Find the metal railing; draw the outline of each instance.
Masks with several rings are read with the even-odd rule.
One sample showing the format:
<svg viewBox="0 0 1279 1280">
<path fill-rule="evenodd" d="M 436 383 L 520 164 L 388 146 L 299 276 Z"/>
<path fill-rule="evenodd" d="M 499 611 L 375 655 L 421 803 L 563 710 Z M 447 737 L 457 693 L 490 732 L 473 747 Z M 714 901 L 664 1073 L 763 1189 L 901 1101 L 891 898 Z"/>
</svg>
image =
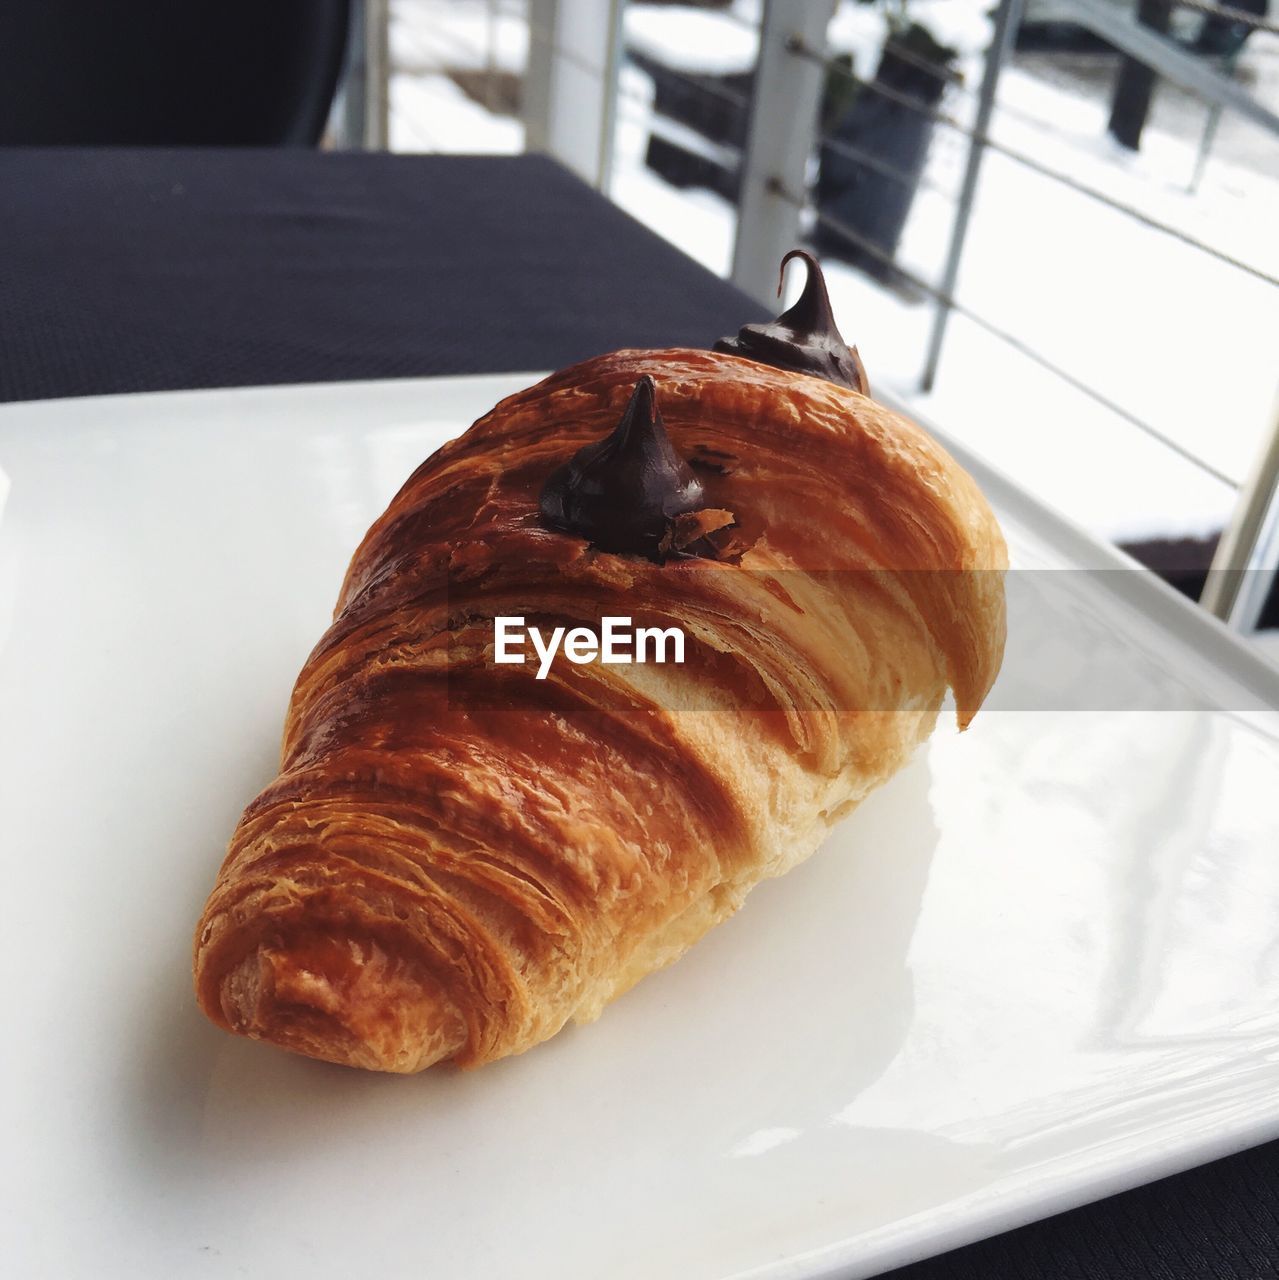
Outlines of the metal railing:
<svg viewBox="0 0 1279 1280">
<path fill-rule="evenodd" d="M 977 103 L 976 120 L 970 128 L 950 114 L 872 80 L 860 79 L 826 54 L 797 24 L 804 0 L 771 0 L 768 11 L 791 10 L 787 47 L 792 56 L 852 77 L 866 91 L 882 94 L 938 123 L 968 136 L 969 150 L 941 281 L 937 286 L 905 270 L 866 238 L 819 209 L 816 217 L 873 257 L 880 257 L 936 302 L 937 311 L 921 378 L 921 389 L 930 389 L 935 379 L 949 316 L 956 312 L 1206 473 L 1238 490 L 1235 513 L 1220 540 L 1202 600 L 1204 606 L 1242 631 L 1254 628 L 1279 570 L 1279 419 L 1266 441 L 1249 480 L 1243 485 L 989 318 L 964 305 L 954 294 L 983 154 L 990 149 L 1042 176 L 1101 203 L 1155 231 L 1177 239 L 1209 257 L 1277 288 L 1279 277 L 990 137 L 999 74 L 1021 17 L 1022 0 L 1000 0 Z M 1232 109 L 1279 138 L 1279 117 L 1230 81 L 1099 0 L 1071 0 L 1079 20 L 1125 54 L 1137 58 L 1219 109 Z M 777 197 L 787 199 L 795 211 L 791 236 L 799 232 L 799 212 L 807 204 L 775 174 L 768 178 Z M 1195 0 L 1190 7 L 1268 29 L 1265 19 Z M 770 168 L 756 158 L 755 173 Z"/>
<path fill-rule="evenodd" d="M 749 27 L 759 41 L 750 98 L 704 77 L 687 77 L 701 94 L 714 94 L 740 116 L 742 146 L 707 140 L 700 153 L 732 175 L 738 194 L 731 276 L 747 292 L 762 299 L 772 293 L 776 261 L 804 236 L 805 221 L 841 238 L 932 301 L 935 311 L 919 384 L 927 390 L 937 375 L 950 317 L 956 314 L 1206 474 L 1238 491 L 1236 513 L 1220 542 L 1202 603 L 1242 630 L 1255 624 L 1279 559 L 1279 420 L 1245 484 L 1016 334 L 1013 325 L 985 314 L 956 292 L 984 156 L 988 152 L 1192 250 L 1206 259 L 1269 287 L 1279 288 L 1276 272 L 991 134 L 995 115 L 1050 132 L 1053 124 L 998 100 L 999 78 L 1022 16 L 1022 0 L 1000 0 L 979 85 L 969 86 L 951 70 L 894 46 L 894 51 L 971 107 L 971 118 L 865 75 L 830 54 L 826 37 L 836 0 L 765 0 L 758 25 L 729 8 L 720 17 Z M 527 0 L 526 7 L 490 0 L 492 12 L 521 12 L 528 24 L 529 59 L 524 81 L 524 118 L 529 147 L 554 153 L 589 182 L 607 189 L 619 88 L 624 0 Z M 939 191 L 955 205 L 949 240 L 939 278 L 928 280 L 814 199 L 809 188 L 809 158 L 818 148 L 862 165 L 891 182 Z M 842 77 L 859 92 L 880 96 L 944 129 L 966 145 L 962 178 L 956 191 L 848 139 L 821 136 L 817 120 L 828 77 Z M 1102 0 L 1068 0 L 1075 20 L 1123 54 L 1200 98 L 1216 113 L 1230 111 L 1279 139 L 1279 116 L 1233 80 Z M 1176 6 L 1272 33 L 1279 24 L 1208 0 L 1171 0 Z M 655 115 L 650 132 L 677 142 L 690 133 L 686 123 Z"/>
</svg>

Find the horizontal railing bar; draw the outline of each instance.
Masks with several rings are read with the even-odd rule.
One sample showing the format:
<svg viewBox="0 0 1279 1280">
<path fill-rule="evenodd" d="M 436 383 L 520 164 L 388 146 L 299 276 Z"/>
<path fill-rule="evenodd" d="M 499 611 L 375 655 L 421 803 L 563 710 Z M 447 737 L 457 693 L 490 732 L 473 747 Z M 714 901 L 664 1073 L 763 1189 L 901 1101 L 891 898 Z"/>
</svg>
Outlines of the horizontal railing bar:
<svg viewBox="0 0 1279 1280">
<path fill-rule="evenodd" d="M 792 39 L 792 51 L 799 56 L 821 62 L 858 85 L 920 114 L 969 138 L 975 138 L 991 150 L 1034 172 L 1133 219 L 1272 286 L 1279 287 L 1279 277 L 1201 240 L 1173 225 L 1162 221 L 1094 187 L 1039 161 L 1019 150 L 968 127 L 956 118 L 909 95 L 873 80 L 865 79 L 822 54 Z"/>
<path fill-rule="evenodd" d="M 826 135 L 819 140 L 819 148 L 828 148 L 840 155 L 863 164 L 867 167 L 909 188 L 922 187 L 936 192 L 953 201 L 955 197 L 954 193 L 940 183 L 923 173 L 913 175 L 863 149 L 834 136 Z"/>
<path fill-rule="evenodd" d="M 945 293 L 916 273 L 902 266 L 887 252 L 853 228 L 819 209 L 812 209 L 816 219 L 874 258 L 893 268 L 909 283 L 936 301 L 943 303 L 988 333 L 1167 448 L 1188 462 L 1228 487 L 1238 490 L 1239 482 L 1103 393 L 1041 354 L 1009 331 L 990 321 L 953 296 Z M 802 208 L 808 208 L 807 202 L 797 201 Z M 793 193 L 786 193 L 790 199 L 797 200 Z"/>
<path fill-rule="evenodd" d="M 1208 16 L 1220 18 L 1231 23 L 1245 26 L 1272 34 L 1279 34 L 1279 23 L 1268 20 L 1266 17 L 1230 6 L 1211 3 L 1206 0 L 1172 0 L 1179 7 L 1190 9 Z"/>
<path fill-rule="evenodd" d="M 1063 0 L 1081 23 L 1123 52 L 1128 54 L 1170 80 L 1193 92 L 1210 103 L 1230 108 L 1274 135 L 1279 136 L 1279 117 L 1243 88 L 1212 69 L 1168 39 L 1148 29 L 1103 0 Z"/>
</svg>

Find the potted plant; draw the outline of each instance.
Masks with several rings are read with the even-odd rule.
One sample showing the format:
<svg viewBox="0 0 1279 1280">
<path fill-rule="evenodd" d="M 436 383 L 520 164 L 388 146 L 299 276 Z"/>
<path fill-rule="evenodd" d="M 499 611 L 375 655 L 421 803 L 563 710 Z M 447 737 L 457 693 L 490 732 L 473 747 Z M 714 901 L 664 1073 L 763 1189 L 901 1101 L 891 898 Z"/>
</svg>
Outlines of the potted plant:
<svg viewBox="0 0 1279 1280">
<path fill-rule="evenodd" d="M 884 11 L 887 30 L 873 79 L 868 83 L 835 71 L 828 80 L 822 115 L 816 200 L 818 211 L 850 229 L 865 245 L 819 219 L 814 234 L 819 251 L 848 261 L 880 279 L 892 280 L 896 273 L 891 265 L 924 167 L 936 120 L 929 113 L 937 108 L 949 83 L 961 78 L 956 65 L 963 51 L 955 43 L 943 42 L 908 0 L 861 0 Z M 852 72 L 852 59 L 845 54 L 838 61 Z"/>
</svg>

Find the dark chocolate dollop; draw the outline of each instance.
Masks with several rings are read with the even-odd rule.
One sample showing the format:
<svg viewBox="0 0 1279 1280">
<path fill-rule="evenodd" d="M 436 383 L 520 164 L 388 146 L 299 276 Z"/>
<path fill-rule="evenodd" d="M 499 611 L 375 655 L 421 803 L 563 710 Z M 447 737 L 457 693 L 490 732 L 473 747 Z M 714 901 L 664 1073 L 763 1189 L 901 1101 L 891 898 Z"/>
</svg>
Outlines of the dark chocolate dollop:
<svg viewBox="0 0 1279 1280">
<path fill-rule="evenodd" d="M 807 266 L 807 279 L 801 296 L 794 305 L 770 323 L 745 325 L 735 338 L 724 338 L 715 343 L 714 351 L 736 355 L 788 371 L 814 375 L 869 395 L 869 382 L 857 351 L 848 347 L 837 329 L 821 267 L 813 256 L 798 248 L 785 255 L 780 266 L 778 293 L 780 297 L 786 264 L 798 256 Z"/>
<path fill-rule="evenodd" d="M 647 375 L 640 378 L 617 426 L 608 437 L 584 447 L 550 475 L 541 493 L 540 508 L 544 521 L 553 528 L 581 536 L 603 551 L 664 559 L 672 547 L 669 534 L 674 518 L 704 507 L 704 490 L 692 470 L 671 444 L 656 404 L 654 380 Z"/>
</svg>

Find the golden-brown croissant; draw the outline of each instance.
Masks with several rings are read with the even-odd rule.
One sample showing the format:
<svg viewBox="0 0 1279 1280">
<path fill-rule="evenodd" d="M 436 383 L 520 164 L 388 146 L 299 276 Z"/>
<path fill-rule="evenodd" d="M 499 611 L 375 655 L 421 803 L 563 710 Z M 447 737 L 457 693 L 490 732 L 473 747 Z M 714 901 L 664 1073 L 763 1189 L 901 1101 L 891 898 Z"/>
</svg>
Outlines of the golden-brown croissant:
<svg viewBox="0 0 1279 1280">
<path fill-rule="evenodd" d="M 585 1022 L 644 975 L 670 962 L 739 906 L 751 886 L 807 858 L 834 820 L 895 771 L 932 728 L 948 685 L 965 726 L 993 683 L 1003 651 L 1005 547 L 992 513 L 971 479 L 919 428 L 849 387 L 719 351 L 620 351 L 562 371 L 504 402 L 421 465 L 371 529 L 350 564 L 333 623 L 302 669 L 288 710 L 279 775 L 244 813 L 196 933 L 195 976 L 199 1005 L 219 1026 L 321 1059 L 407 1073 L 447 1059 L 468 1067 L 529 1049 L 574 1019 Z M 542 679 L 536 663 L 495 662 L 495 617 L 523 617 L 529 626 L 592 625 L 615 615 L 685 631 L 683 663 L 552 662 Z M 630 550 L 605 550 L 609 512 L 626 504 L 589 474 L 605 439 L 629 449 L 642 432 L 679 473 L 674 511 L 650 473 L 637 482 L 659 518 Z M 644 419 L 620 445 L 615 429 L 623 412 Z M 599 537 L 580 535 L 593 504 Z"/>
</svg>

